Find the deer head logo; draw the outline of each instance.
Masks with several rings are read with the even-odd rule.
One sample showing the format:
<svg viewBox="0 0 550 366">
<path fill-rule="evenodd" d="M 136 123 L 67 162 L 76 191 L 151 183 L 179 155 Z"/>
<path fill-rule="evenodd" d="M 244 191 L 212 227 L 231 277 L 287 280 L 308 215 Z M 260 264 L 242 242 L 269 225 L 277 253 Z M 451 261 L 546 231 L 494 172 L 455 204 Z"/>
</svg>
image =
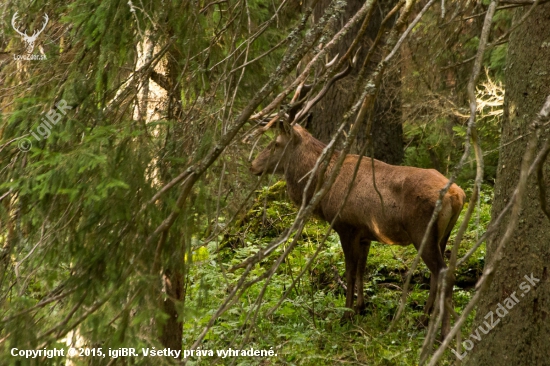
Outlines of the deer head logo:
<svg viewBox="0 0 550 366">
<path fill-rule="evenodd" d="M 27 53 L 31 54 L 33 51 L 35 42 L 37 38 L 42 32 L 45 28 L 47 24 L 49 19 L 47 14 L 44 15 L 44 23 L 41 30 L 35 30 L 31 36 L 27 35 L 27 34 L 26 30 L 24 33 L 18 30 L 15 23 L 18 17 L 17 12 L 13 15 L 11 23 L 13 28 L 23 39 L 27 44 L 26 51 Z"/>
</svg>

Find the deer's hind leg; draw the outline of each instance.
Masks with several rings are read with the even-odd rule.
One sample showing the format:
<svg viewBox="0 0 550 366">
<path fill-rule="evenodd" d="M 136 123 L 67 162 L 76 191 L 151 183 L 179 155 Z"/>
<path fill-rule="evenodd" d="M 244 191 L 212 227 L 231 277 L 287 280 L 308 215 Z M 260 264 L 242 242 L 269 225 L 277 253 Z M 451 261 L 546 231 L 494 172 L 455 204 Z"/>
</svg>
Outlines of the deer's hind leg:
<svg viewBox="0 0 550 366">
<path fill-rule="evenodd" d="M 437 238 L 440 255 L 443 262 L 441 268 L 439 268 L 436 276 L 432 275 L 432 287 L 433 285 L 433 279 L 435 276 L 435 287 L 437 290 L 437 278 L 439 278 L 439 271 L 447 267 L 444 262 L 444 257 L 447 243 L 451 234 L 451 232 L 459 217 L 462 206 L 462 201 L 453 201 L 453 197 L 450 196 L 446 196 L 443 201 L 443 207 L 440 213 L 437 224 Z M 453 288 L 455 280 L 455 273 L 447 273 L 445 279 L 445 291 L 442 295 L 444 298 L 444 304 L 441 329 L 441 340 L 443 340 L 450 330 L 450 308 L 452 312 L 452 302 Z M 430 295 L 435 301 L 436 293 L 432 295 L 432 291 L 430 288 Z"/>
<path fill-rule="evenodd" d="M 427 242 L 422 250 L 421 257 L 424 262 L 430 271 L 430 286 L 429 295 L 424 308 L 424 319 L 421 321 L 427 326 L 429 317 L 434 308 L 434 305 L 437 294 L 439 274 L 442 269 L 446 267 L 440 247 L 437 232 L 437 230 L 434 230 L 432 235 L 429 236 Z M 419 251 L 421 243 L 421 238 L 417 241 L 415 241 L 415 246 Z"/>
<path fill-rule="evenodd" d="M 441 339 L 443 339 L 450 331 L 451 326 L 450 321 L 450 312 L 448 308 L 452 309 L 453 304 L 452 301 L 453 292 L 453 288 L 455 281 L 455 273 L 447 273 L 445 280 L 446 281 L 444 297 L 445 297 L 445 307 L 442 320 L 441 333 Z M 447 222 L 443 222 L 441 226 L 445 226 L 442 238 L 441 237 L 439 243 L 440 251 L 444 257 L 447 243 L 451 234 L 451 232 L 457 221 L 460 214 L 460 209 L 454 209 L 451 217 Z"/>
</svg>

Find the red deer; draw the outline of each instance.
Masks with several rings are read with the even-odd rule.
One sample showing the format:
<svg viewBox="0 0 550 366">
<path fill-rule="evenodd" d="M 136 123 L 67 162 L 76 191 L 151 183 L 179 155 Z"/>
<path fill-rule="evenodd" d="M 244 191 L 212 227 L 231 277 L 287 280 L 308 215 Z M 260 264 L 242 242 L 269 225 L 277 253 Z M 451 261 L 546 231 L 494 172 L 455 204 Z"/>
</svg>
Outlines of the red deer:
<svg viewBox="0 0 550 366">
<path fill-rule="evenodd" d="M 337 218 L 337 213 L 349 187 L 359 156 L 350 154 L 345 157 L 340 171 L 334 183 L 313 213 L 329 223 L 334 220 L 334 229 L 339 235 L 345 258 L 345 275 L 347 283 L 346 298 L 346 307 L 359 312 L 365 307 L 363 288 L 364 273 L 371 240 L 387 244 L 408 245 L 412 243 L 418 250 L 438 199 L 440 190 L 448 183 L 448 179 L 436 170 L 404 166 L 396 166 L 363 156 L 348 199 Z M 252 162 L 250 170 L 255 175 L 276 173 L 284 174 L 290 199 L 299 206 L 302 202 L 303 193 L 312 170 L 326 145 L 315 138 L 299 125 L 282 127 L 280 123 L 279 134 Z M 427 316 L 431 311 L 435 300 L 439 273 L 446 265 L 444 259 L 446 243 L 463 207 L 465 192 L 453 183 L 443 198 L 441 210 L 424 247 L 421 257 L 431 272 L 430 290 L 424 311 Z M 450 328 L 449 311 L 443 311 L 442 337 L 446 335 Z M 315 175 L 306 196 L 307 201 L 311 200 L 318 180 L 325 178 Z M 324 175 L 329 175 L 333 165 L 340 153 L 335 152 Z M 373 164 L 377 188 L 383 198 L 384 209 L 380 198 L 373 186 Z M 445 296 L 451 301 L 453 284 L 449 282 Z M 357 305 L 353 309 L 354 287 L 357 287 Z M 289 113 L 292 121 L 294 113 Z"/>
</svg>

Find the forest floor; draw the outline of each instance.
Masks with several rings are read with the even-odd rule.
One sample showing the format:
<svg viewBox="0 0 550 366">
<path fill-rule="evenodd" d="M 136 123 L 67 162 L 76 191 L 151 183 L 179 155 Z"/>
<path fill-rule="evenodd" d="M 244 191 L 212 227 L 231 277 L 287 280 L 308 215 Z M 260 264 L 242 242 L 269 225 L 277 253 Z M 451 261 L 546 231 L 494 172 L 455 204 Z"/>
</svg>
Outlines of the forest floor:
<svg viewBox="0 0 550 366">
<path fill-rule="evenodd" d="M 297 277 L 319 246 L 328 228 L 326 223 L 311 218 L 304 229 L 298 244 L 273 277 L 263 296 L 262 305 L 255 319 L 256 301 L 263 288 L 263 281 L 251 286 L 228 311 L 218 319 L 201 346 L 202 350 L 249 350 L 273 350 L 273 357 L 215 357 L 215 364 L 258 365 L 284 364 L 290 365 L 343 364 L 370 365 L 418 365 L 418 357 L 426 332 L 420 321 L 429 289 L 429 271 L 422 262 L 414 271 L 404 313 L 390 333 L 385 333 L 398 308 L 406 275 L 417 253 L 412 245 L 403 247 L 372 243 L 368 259 L 365 283 L 366 311 L 349 322 L 341 322 L 345 309 L 344 258 L 336 232 L 330 233 L 322 250 L 301 279 Z M 261 191 L 247 214 L 234 224 L 218 242 L 200 243 L 194 252 L 190 283 L 187 288 L 184 330 L 184 344 L 191 344 L 237 282 L 243 269 L 227 273 L 228 266 L 236 265 L 259 250 L 289 227 L 298 209 L 284 198 L 285 182 L 279 182 Z M 457 269 L 453 296 L 455 311 L 459 314 L 473 295 L 473 288 L 483 269 L 485 250 L 484 243 L 464 265 Z M 460 258 L 475 244 L 477 233 L 484 231 L 490 219 L 492 192 L 491 187 L 484 187 L 479 206 L 459 251 Z M 254 268 L 249 278 L 262 274 L 286 248 L 283 244 L 270 256 Z M 274 313 L 268 314 L 295 280 L 297 284 Z M 189 364 L 212 364 L 213 357 L 190 358 Z M 448 350 L 442 365 L 451 364 L 456 357 Z M 448 256 L 457 229 L 462 220 L 460 218 L 447 247 Z M 467 333 L 475 314 L 471 313 L 462 334 Z"/>
</svg>

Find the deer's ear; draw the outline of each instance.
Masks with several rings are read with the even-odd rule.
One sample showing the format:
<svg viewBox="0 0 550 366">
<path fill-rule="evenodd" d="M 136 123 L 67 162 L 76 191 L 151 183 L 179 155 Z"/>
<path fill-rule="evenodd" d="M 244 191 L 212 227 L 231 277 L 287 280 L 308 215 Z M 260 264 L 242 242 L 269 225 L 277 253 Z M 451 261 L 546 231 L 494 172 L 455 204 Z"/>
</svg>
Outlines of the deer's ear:
<svg viewBox="0 0 550 366">
<path fill-rule="evenodd" d="M 297 144 L 301 142 L 302 141 L 302 137 L 298 130 L 292 127 L 291 126 L 290 134 L 293 144 Z"/>
</svg>

